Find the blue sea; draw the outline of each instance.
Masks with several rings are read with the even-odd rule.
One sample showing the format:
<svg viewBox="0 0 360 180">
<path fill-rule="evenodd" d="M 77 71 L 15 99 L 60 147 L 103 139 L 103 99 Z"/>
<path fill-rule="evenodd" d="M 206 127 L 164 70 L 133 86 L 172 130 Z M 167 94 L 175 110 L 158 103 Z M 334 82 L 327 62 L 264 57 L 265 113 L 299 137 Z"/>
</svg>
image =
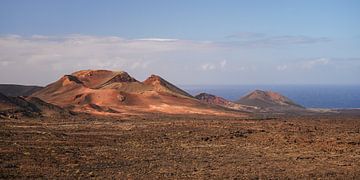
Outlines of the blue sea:
<svg viewBox="0 0 360 180">
<path fill-rule="evenodd" d="M 204 92 L 220 96 L 226 99 L 234 101 L 239 99 L 243 96 L 252 91 L 256 89 L 265 90 L 269 90 L 274 91 L 286 96 L 291 99 L 295 102 L 309 108 L 360 108 L 360 85 L 220 85 L 209 85 L 205 86 L 187 85 L 183 85 L 179 86 L 188 92 L 193 95 Z"/>
</svg>

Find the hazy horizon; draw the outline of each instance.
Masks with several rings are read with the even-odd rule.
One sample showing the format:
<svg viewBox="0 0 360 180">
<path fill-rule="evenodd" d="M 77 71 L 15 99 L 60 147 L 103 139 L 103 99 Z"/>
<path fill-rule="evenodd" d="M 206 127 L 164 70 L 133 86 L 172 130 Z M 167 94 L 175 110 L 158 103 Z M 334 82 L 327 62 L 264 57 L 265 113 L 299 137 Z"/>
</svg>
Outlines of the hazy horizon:
<svg viewBox="0 0 360 180">
<path fill-rule="evenodd" d="M 31 1 L 5 0 L 0 2 L 0 84 L 8 84 L 45 85 L 57 80 L 63 75 L 84 69 L 105 69 L 126 71 L 135 78 L 142 81 L 151 74 L 157 74 L 177 85 L 219 85 L 276 84 L 285 85 L 292 84 L 305 85 L 312 84 L 335 85 L 360 85 L 360 25 L 358 21 L 360 17 L 359 1 L 246 1 L 163 1 L 107 1 L 103 2 L 91 1 L 49 1 L 41 0 Z"/>
<path fill-rule="evenodd" d="M 183 84 L 175 83 L 169 79 L 168 79 L 164 76 L 160 76 L 171 83 L 176 85 L 180 87 L 190 87 L 192 86 L 197 87 L 195 86 L 204 87 L 213 87 L 211 86 L 218 87 L 222 87 L 241 86 L 360 86 L 360 82 L 359 84 L 353 83 L 346 84 L 346 83 L 333 84 L 329 83 L 312 83 L 314 84 L 306 83 L 299 84 L 293 83 L 295 84 L 288 83 L 280 84 L 272 83 L 274 84 L 261 83 L 253 84 L 249 83 L 227 84 L 220 84 L 222 83 L 216 84 L 200 84 L 202 83 L 194 84 Z M 43 87 L 52 83 L 60 79 L 63 76 L 59 76 L 58 78 L 49 81 L 49 82 L 41 84 L 29 83 L 16 83 L 10 82 L 0 83 L 0 84 L 7 85 L 15 85 L 34 86 L 39 86 Z M 139 81 L 143 81 L 147 78 L 143 79 L 139 79 L 135 77 L 137 76 L 131 76 L 133 77 Z M 68 74 L 64 74 L 62 75 L 66 75 Z"/>
</svg>

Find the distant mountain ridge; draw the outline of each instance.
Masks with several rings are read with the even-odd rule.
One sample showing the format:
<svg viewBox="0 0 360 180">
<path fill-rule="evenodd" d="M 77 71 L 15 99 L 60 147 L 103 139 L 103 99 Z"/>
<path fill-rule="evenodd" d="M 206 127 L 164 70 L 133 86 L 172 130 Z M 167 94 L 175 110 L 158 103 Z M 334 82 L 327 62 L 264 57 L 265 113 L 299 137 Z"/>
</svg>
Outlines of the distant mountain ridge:
<svg viewBox="0 0 360 180">
<path fill-rule="evenodd" d="M 28 97 L 26 98 L 21 96 L 17 97 L 9 97 L 5 95 L 0 93 L 0 118 L 17 118 L 21 116 L 35 117 L 48 116 L 46 117 L 53 116 L 65 115 L 69 115 L 72 113 L 69 111 L 52 104 L 45 102 L 38 98 L 34 97 Z"/>
<path fill-rule="evenodd" d="M 258 109 L 257 107 L 253 106 L 249 106 L 235 103 L 218 96 L 206 93 L 201 93 L 197 95 L 194 97 L 205 103 L 210 104 L 216 105 L 231 109 L 235 110 L 246 111 L 253 111 Z"/>
<path fill-rule="evenodd" d="M 30 104 L 35 104 L 43 109 L 35 112 L 51 112 L 55 111 L 59 112 L 65 109 L 81 112 L 103 114 L 137 114 L 145 112 L 158 112 L 174 114 L 185 114 L 189 113 L 206 114 L 219 114 L 223 113 L 227 110 L 234 110 L 240 112 L 252 113 L 261 112 L 271 112 L 292 111 L 305 110 L 305 108 L 297 104 L 288 98 L 276 92 L 268 91 L 256 90 L 233 102 L 218 96 L 206 93 L 201 93 L 195 96 L 195 97 L 159 76 L 152 75 L 142 82 L 137 80 L 124 71 L 94 70 L 81 70 L 61 77 L 60 79 L 44 87 L 35 86 L 7 85 L 0 85 L 9 95 L 1 95 L 3 108 L 10 107 L 18 107 L 28 109 L 27 105 L 21 107 L 23 101 Z M 24 97 L 10 97 L 11 95 L 16 96 L 26 96 Z M 20 106 L 15 102 L 20 102 Z"/>
<path fill-rule="evenodd" d="M 41 90 L 44 87 L 38 86 L 29 86 L 25 85 L 7 84 L 0 84 L 0 93 L 7 96 L 15 96 L 13 97 L 20 96 L 28 96 L 32 94 L 37 91 Z"/>
</svg>

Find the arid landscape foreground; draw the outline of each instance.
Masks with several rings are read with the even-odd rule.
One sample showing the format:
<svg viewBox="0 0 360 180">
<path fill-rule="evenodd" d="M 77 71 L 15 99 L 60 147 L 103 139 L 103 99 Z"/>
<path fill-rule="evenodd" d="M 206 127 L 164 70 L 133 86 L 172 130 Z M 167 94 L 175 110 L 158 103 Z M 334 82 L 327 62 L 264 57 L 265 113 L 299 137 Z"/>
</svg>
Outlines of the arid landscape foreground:
<svg viewBox="0 0 360 180">
<path fill-rule="evenodd" d="M 323 178 L 352 179 L 360 177 L 360 119 L 358 114 L 350 113 L 314 115 L 298 117 L 287 116 L 272 118 L 243 118 L 197 115 L 175 115 L 151 114 L 144 116 L 113 117 L 107 116 L 81 115 L 52 118 L 48 117 L 38 118 L 0 119 L 0 157 L 1 161 L 0 172 L 0 178 L 87 178 L 152 179 L 175 178 L 230 179 L 287 178 Z"/>
<path fill-rule="evenodd" d="M 307 109 L 281 94 L 269 91 L 256 90 L 234 102 L 215 95 L 204 93 L 194 96 L 179 88 L 159 76 L 152 75 L 144 81 L 139 81 L 122 71 L 118 72 L 103 70 L 85 70 L 66 75 L 45 87 L 34 87 L 3 85 L 0 95 L 0 179 L 28 178 L 63 179 L 85 178 L 148 179 L 205 179 L 314 178 L 355 179 L 360 177 L 360 109 Z"/>
</svg>

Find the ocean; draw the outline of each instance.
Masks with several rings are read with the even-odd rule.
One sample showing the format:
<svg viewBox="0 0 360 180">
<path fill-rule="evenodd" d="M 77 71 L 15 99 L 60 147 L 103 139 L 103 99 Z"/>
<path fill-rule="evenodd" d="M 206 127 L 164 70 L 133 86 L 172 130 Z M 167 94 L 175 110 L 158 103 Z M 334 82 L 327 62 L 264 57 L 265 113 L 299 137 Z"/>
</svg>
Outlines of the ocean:
<svg viewBox="0 0 360 180">
<path fill-rule="evenodd" d="M 309 108 L 360 108 L 360 85 L 220 85 L 208 85 L 204 86 L 190 85 L 183 85 L 179 86 L 188 92 L 193 95 L 204 92 L 220 96 L 226 99 L 234 101 L 239 99 L 243 96 L 252 91 L 256 89 L 265 90 L 270 90 L 281 94 L 291 99 L 295 102 Z"/>
</svg>

